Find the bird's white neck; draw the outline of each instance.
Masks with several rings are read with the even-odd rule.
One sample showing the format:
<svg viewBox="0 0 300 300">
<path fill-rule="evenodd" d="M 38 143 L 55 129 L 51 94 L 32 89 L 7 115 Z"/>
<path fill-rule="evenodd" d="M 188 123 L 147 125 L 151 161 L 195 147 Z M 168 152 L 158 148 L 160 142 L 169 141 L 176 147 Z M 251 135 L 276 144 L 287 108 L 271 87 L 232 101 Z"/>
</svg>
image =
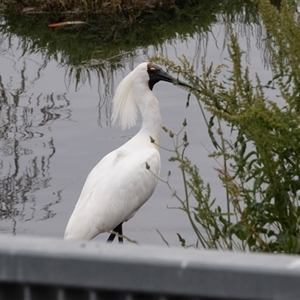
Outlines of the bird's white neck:
<svg viewBox="0 0 300 300">
<path fill-rule="evenodd" d="M 140 148 L 141 145 L 149 146 L 151 137 L 155 142 L 150 145 L 154 147 L 159 144 L 159 140 L 161 128 L 161 121 L 162 123 L 158 101 L 153 92 L 148 85 L 149 79 L 149 75 L 147 72 L 147 64 L 141 64 L 141 65 L 128 74 L 121 82 L 116 90 L 113 100 L 113 108 L 112 119 L 114 123 L 118 119 L 122 129 L 129 128 L 135 125 L 138 113 L 138 109 L 141 114 L 143 122 L 140 130 L 137 135 L 132 138 L 130 144 L 126 143 L 126 147 L 130 146 L 135 147 L 137 142 Z"/>
<path fill-rule="evenodd" d="M 156 149 L 160 142 L 160 136 L 162 120 L 160 112 L 159 103 L 152 91 L 148 90 L 150 92 L 143 96 L 143 98 L 138 102 L 138 106 L 142 117 L 143 123 L 142 121 L 142 126 L 138 134 L 139 136 L 142 135 L 150 141 L 150 136 L 154 141 L 154 145 L 157 145 Z"/>
</svg>

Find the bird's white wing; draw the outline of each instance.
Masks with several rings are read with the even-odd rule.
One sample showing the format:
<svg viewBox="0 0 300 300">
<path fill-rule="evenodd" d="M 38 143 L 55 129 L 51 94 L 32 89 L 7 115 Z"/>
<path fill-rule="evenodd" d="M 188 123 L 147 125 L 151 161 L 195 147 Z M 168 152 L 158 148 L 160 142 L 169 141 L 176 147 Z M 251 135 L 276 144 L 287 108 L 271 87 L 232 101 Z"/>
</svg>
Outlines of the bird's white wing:
<svg viewBox="0 0 300 300">
<path fill-rule="evenodd" d="M 149 147 L 128 153 L 124 150 L 115 150 L 103 158 L 94 168 L 89 175 L 86 181 L 79 199 L 67 226 L 65 236 L 66 239 L 91 239 L 100 233 L 112 230 L 121 223 L 129 219 L 151 196 L 156 186 L 160 168 L 160 155 L 156 149 Z M 150 166 L 150 171 L 146 167 L 146 163 Z"/>
</svg>

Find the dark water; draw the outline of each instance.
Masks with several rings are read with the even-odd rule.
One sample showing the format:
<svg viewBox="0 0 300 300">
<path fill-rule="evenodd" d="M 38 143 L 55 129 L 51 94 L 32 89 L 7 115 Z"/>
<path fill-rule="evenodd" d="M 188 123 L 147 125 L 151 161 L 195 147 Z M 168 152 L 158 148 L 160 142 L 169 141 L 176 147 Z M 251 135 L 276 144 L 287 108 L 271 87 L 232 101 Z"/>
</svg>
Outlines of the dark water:
<svg viewBox="0 0 300 300">
<path fill-rule="evenodd" d="M 24 38 L 13 32 L 8 31 L 0 33 L 0 164 L 0 233 L 5 234 L 22 234 L 42 236 L 62 237 L 68 220 L 77 200 L 86 177 L 92 168 L 103 156 L 121 145 L 137 132 L 141 123 L 130 130 L 122 132 L 119 127 L 110 123 L 111 101 L 115 87 L 138 63 L 149 60 L 152 55 L 161 53 L 176 62 L 184 54 L 194 66 L 197 73 L 201 76 L 200 61 L 202 56 L 208 62 L 229 64 L 226 46 L 228 38 L 228 27 L 223 20 L 225 15 L 219 14 L 206 29 L 187 37 L 180 35 L 155 46 L 137 46 L 133 49 L 121 51 L 113 58 L 104 53 L 102 58 L 88 60 L 84 56 L 79 64 L 74 65 L 64 51 L 58 51 L 51 55 L 46 51 L 47 43 L 33 47 L 28 37 Z M 170 191 L 164 183 L 160 181 L 153 196 L 125 226 L 124 230 L 126 235 L 142 244 L 164 244 L 156 229 L 160 231 L 171 245 L 180 245 L 176 233 L 179 233 L 186 238 L 188 243 L 194 243 L 196 239 L 189 224 L 185 213 L 175 208 L 180 205 L 172 195 L 175 189 L 178 195 L 183 195 L 182 179 L 176 164 L 168 162 L 169 152 L 161 149 L 162 163 L 161 178 L 165 179 L 169 170 L 173 173 L 170 182 L 174 190 Z M 211 184 L 213 194 L 220 205 L 225 205 L 225 193 L 214 169 L 219 163 L 208 158 L 209 151 L 213 149 L 195 99 L 191 99 L 190 106 L 186 109 L 187 92 L 166 83 L 158 83 L 153 90 L 160 102 L 164 126 L 175 132 L 181 129 L 184 118 L 188 121 L 187 131 L 189 136 L 190 146 L 187 153 L 198 166 L 205 180 Z M 234 22 L 234 28 L 239 37 L 242 48 L 245 52 L 243 64 L 250 66 L 251 76 L 258 72 L 262 80 L 268 81 L 270 75 L 267 65 L 268 57 L 263 44 L 264 30 L 256 22 L 246 21 L 242 13 Z M 172 140 L 162 132 L 162 145 L 167 148 L 172 148 Z M 98 239 L 105 240 L 108 236 L 102 235 Z M 74 47 L 79 47 L 75 42 Z"/>
</svg>

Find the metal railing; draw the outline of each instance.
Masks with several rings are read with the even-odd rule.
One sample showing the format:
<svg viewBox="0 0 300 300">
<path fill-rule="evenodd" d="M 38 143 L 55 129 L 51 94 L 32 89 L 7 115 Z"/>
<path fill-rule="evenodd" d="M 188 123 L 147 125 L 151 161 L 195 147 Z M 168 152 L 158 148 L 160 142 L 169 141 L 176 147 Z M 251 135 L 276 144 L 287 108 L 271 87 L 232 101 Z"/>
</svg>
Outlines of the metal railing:
<svg viewBox="0 0 300 300">
<path fill-rule="evenodd" d="M 300 300 L 300 260 L 297 256 L 235 253 L 212 251 L 202 251 L 191 249 L 141 246 L 130 244 L 121 245 L 117 244 L 105 244 L 97 242 L 75 242 L 53 239 L 25 237 L 25 236 L 12 237 L 0 235 L 0 299 L 7 300 L 87 300 L 115 299 L 122 300 L 150 299 L 157 300 L 186 299 L 213 300 L 223 299 L 238 300 L 246 299 L 253 300 Z"/>
</svg>

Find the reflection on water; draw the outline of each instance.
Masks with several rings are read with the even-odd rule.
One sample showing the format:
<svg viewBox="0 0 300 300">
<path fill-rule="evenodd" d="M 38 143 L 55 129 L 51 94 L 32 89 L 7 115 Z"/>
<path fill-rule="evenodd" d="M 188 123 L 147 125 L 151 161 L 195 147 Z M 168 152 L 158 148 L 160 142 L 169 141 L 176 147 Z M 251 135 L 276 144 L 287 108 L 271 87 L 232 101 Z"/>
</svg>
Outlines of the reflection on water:
<svg viewBox="0 0 300 300">
<path fill-rule="evenodd" d="M 196 16 L 184 29 L 182 21 L 179 25 L 171 23 L 162 30 L 156 29 L 157 43 L 152 36 L 147 38 L 148 28 L 143 34 L 144 40 L 131 39 L 132 44 L 104 44 L 100 38 L 89 42 L 81 36 L 76 36 L 65 31 L 55 32 L 39 24 L 41 31 L 15 23 L 11 23 L 0 31 L 0 212 L 0 232 L 17 234 L 24 231 L 35 232 L 40 225 L 31 222 L 43 221 L 42 225 L 55 216 L 53 223 L 59 223 L 60 229 L 53 233 L 54 229 L 49 230 L 51 234 L 61 236 L 79 193 L 87 173 L 97 161 L 88 156 L 99 158 L 125 141 L 119 132 L 115 135 L 106 129 L 110 127 L 111 103 L 115 86 L 138 63 L 146 60 L 153 55 L 162 53 L 171 59 L 176 60 L 184 53 L 192 63 L 196 72 L 200 73 L 199 64 L 202 56 L 206 57 L 213 48 L 217 55 L 212 61 L 219 61 L 220 56 L 225 52 L 228 35 L 227 19 L 230 18 L 238 35 L 246 40 L 246 51 L 250 63 L 254 39 L 256 48 L 261 49 L 261 60 L 267 64 L 268 58 L 263 41 L 263 31 L 256 13 L 249 3 L 250 11 L 234 5 L 229 13 L 226 9 L 220 13 L 204 13 L 205 17 L 202 21 Z M 159 219 L 165 224 L 164 217 L 156 216 L 157 212 L 152 216 Z M 56 74 L 62 74 L 62 79 L 55 79 Z M 160 229 L 159 220 L 152 222 Z M 149 212 L 155 207 L 148 206 Z M 92 126 L 94 120 L 98 128 Z M 176 110 L 182 112 L 182 106 Z M 167 204 L 160 204 L 164 209 Z M 86 161 L 82 162 L 82 154 Z M 160 194 L 157 198 L 166 196 Z M 98 144 L 96 138 L 101 139 Z M 45 233 L 46 229 L 40 231 Z"/>
<path fill-rule="evenodd" d="M 11 221 L 11 227 L 0 227 L 0 231 L 15 233 L 18 221 L 30 221 L 38 218 L 45 219 L 55 216 L 51 206 L 61 201 L 60 192 L 55 190 L 53 200 L 49 203 L 37 205 L 36 192 L 50 186 L 51 177 L 50 172 L 51 159 L 55 152 L 54 139 L 49 129 L 51 124 L 59 119 L 66 119 L 70 117 L 69 103 L 64 94 L 32 95 L 27 93 L 34 83 L 40 79 L 41 70 L 43 66 L 38 67 L 33 79 L 30 78 L 25 59 L 19 70 L 17 63 L 12 60 L 19 58 L 11 54 L 14 48 L 7 47 L 7 51 L 3 50 L 9 41 L 1 40 L 1 56 L 2 62 L 6 59 L 12 61 L 12 75 L 8 76 L 9 70 L 1 68 L 0 85 L 0 187 L 0 220 Z M 37 209 L 43 212 L 36 216 Z"/>
</svg>

